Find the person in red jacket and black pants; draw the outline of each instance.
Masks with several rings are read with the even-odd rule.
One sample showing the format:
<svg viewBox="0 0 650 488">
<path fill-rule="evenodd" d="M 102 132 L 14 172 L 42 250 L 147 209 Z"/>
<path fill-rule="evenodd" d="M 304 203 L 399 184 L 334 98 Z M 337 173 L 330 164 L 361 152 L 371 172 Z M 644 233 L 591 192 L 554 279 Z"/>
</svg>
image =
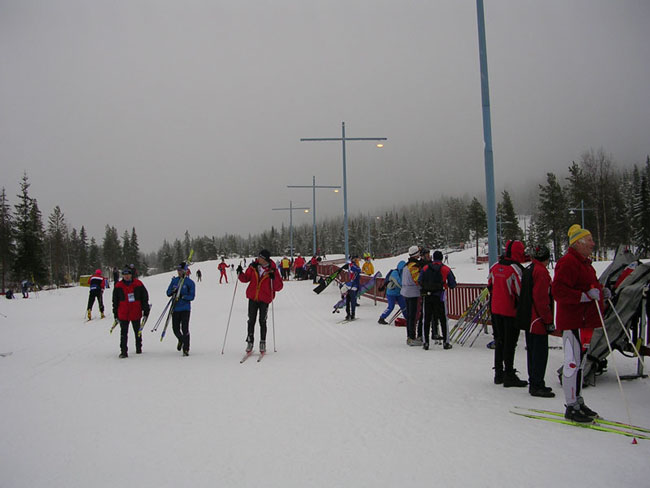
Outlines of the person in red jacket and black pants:
<svg viewBox="0 0 650 488">
<path fill-rule="evenodd" d="M 595 246 L 591 233 L 576 223 L 568 231 L 569 243 L 570 247 L 565 255 L 557 262 L 552 287 L 553 296 L 557 303 L 556 316 L 557 330 L 562 331 L 564 355 L 564 363 L 562 373 L 562 381 L 566 404 L 565 418 L 578 422 L 588 423 L 599 415 L 587 407 L 581 395 L 583 365 L 581 351 L 580 329 L 584 329 L 588 332 L 595 328 L 601 327 L 601 323 L 598 308 L 602 310 L 603 300 L 612 295 L 607 288 L 603 288 L 599 281 L 589 258 Z"/>
<path fill-rule="evenodd" d="M 250 264 L 246 271 L 239 264 L 237 271 L 239 281 L 249 284 L 247 288 L 246 295 L 249 300 L 248 307 L 248 331 L 246 340 L 247 344 L 246 352 L 250 353 L 253 349 L 255 325 L 258 314 L 260 326 L 260 352 L 265 354 L 266 350 L 267 316 L 269 304 L 274 300 L 275 293 L 283 289 L 283 282 L 275 264 L 272 259 L 268 250 L 264 249 L 259 252 L 259 257 Z"/>
<path fill-rule="evenodd" d="M 554 305 L 551 290 L 551 278 L 547 268 L 550 258 L 550 251 L 546 246 L 540 245 L 534 248 L 532 265 L 532 302 L 530 324 L 525 333 L 527 353 L 527 361 L 529 381 L 529 392 L 531 396 L 550 398 L 555 397 L 555 393 L 545 385 L 545 375 L 548 359 L 548 335 L 556 329 L 553 320 Z"/>
<path fill-rule="evenodd" d="M 142 338 L 140 333 L 141 319 L 143 316 L 148 317 L 150 309 L 148 293 L 145 287 L 141 281 L 133 277 L 133 270 L 127 266 L 122 272 L 123 279 L 114 286 L 112 301 L 114 317 L 119 321 L 121 330 L 120 350 L 121 348 L 120 358 L 128 358 L 128 337 L 129 323 L 132 323 L 133 328 L 136 340 L 136 354 L 142 353 Z"/>
<path fill-rule="evenodd" d="M 524 247 L 521 241 L 507 241 L 505 256 L 490 268 L 488 280 L 488 287 L 491 297 L 490 303 L 492 316 L 492 322 L 495 346 L 494 353 L 494 384 L 501 384 L 505 387 L 525 387 L 529 383 L 518 378 L 514 365 L 515 352 L 520 331 L 515 323 L 516 311 L 516 301 L 520 294 L 521 287 L 522 269 L 521 263 L 525 261 Z"/>
</svg>

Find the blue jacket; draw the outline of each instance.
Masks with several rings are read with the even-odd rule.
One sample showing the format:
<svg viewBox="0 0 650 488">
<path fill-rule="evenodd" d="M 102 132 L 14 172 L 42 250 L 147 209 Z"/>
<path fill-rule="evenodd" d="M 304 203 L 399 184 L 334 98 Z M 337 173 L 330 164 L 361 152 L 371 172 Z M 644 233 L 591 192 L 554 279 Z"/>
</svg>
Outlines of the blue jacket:
<svg viewBox="0 0 650 488">
<path fill-rule="evenodd" d="M 174 306 L 174 311 L 191 311 L 191 302 L 195 297 L 195 283 L 188 277 L 186 277 L 183 282 L 178 302 Z M 171 281 L 166 293 L 170 298 L 178 287 L 179 282 L 181 278 L 177 276 L 171 279 Z"/>
<path fill-rule="evenodd" d="M 403 269 L 406 264 L 404 261 L 400 261 L 395 269 L 391 270 L 386 277 L 384 282 L 386 283 L 386 296 L 400 296 L 401 292 L 402 282 L 402 275 Z"/>
<path fill-rule="evenodd" d="M 360 280 L 361 270 L 353 261 L 349 266 L 349 281 L 345 283 L 350 289 L 354 290 L 358 290 L 360 285 Z"/>
</svg>

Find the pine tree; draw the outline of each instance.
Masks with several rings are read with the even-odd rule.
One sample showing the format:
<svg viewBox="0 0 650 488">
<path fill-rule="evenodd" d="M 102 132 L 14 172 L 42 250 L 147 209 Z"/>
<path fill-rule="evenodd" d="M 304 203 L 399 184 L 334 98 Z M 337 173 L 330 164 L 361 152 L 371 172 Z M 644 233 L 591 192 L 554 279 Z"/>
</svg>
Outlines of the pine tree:
<svg viewBox="0 0 650 488">
<path fill-rule="evenodd" d="M 554 173 L 547 173 L 547 185 L 539 185 L 540 191 L 538 210 L 540 233 L 545 233 L 552 240 L 555 260 L 559 259 L 562 253 L 562 244 L 565 240 L 566 233 L 568 230 L 566 209 L 568 208 L 564 191 L 558 182 Z"/>
<path fill-rule="evenodd" d="M 101 255 L 100 249 L 96 242 L 93 236 L 90 241 L 88 255 L 88 259 L 89 263 L 88 265 L 88 269 L 93 271 L 96 269 L 102 268 L 101 258 L 100 253 Z"/>
<path fill-rule="evenodd" d="M 105 233 L 102 245 L 103 262 L 106 266 L 113 267 L 118 266 L 119 270 L 127 261 L 123 254 L 118 232 L 116 228 L 108 225 L 105 225 Z"/>
<path fill-rule="evenodd" d="M 476 257 L 478 260 L 479 250 L 479 238 L 484 237 L 487 231 L 487 219 L 485 211 L 483 207 L 476 197 L 474 197 L 467 210 L 467 223 L 469 229 L 474 235 L 476 246 Z"/>
<path fill-rule="evenodd" d="M 0 196 L 0 264 L 1 268 L 0 272 L 2 277 L 2 292 L 6 291 L 6 277 L 13 264 L 15 257 L 14 235 L 13 220 L 11 212 L 11 208 L 7 200 L 5 188 L 3 186 Z"/>
<path fill-rule="evenodd" d="M 50 215 L 48 219 L 47 240 L 48 238 L 50 277 L 57 286 L 66 283 L 66 276 L 69 272 L 66 273 L 66 268 L 65 263 L 67 262 L 68 252 L 67 246 L 68 240 L 68 232 L 65 220 L 64 215 L 59 206 L 56 206 Z"/>
<path fill-rule="evenodd" d="M 499 203 L 497 210 L 497 222 L 500 228 L 500 236 L 503 238 L 502 245 L 509 240 L 518 240 L 522 239 L 523 232 L 519 224 L 517 215 L 515 212 L 513 203 L 509 193 L 505 189 L 502 193 L 502 202 Z"/>
<path fill-rule="evenodd" d="M 86 231 L 84 226 L 82 226 L 79 235 L 79 246 L 77 251 L 78 269 L 78 275 L 86 274 L 90 273 L 89 264 L 89 249 Z"/>
<path fill-rule="evenodd" d="M 125 261 L 127 265 L 135 265 L 135 263 L 131 261 L 132 256 L 129 232 L 125 230 L 122 237 L 122 256 Z"/>
<path fill-rule="evenodd" d="M 20 187 L 22 192 L 18 195 L 19 203 L 15 205 L 16 255 L 14 262 L 14 271 L 16 278 L 20 281 L 26 279 L 36 283 L 44 283 L 46 279 L 46 270 L 43 258 L 43 228 L 40 211 L 36 201 L 29 196 L 29 191 L 30 184 L 26 173 L 24 173 Z"/>
</svg>

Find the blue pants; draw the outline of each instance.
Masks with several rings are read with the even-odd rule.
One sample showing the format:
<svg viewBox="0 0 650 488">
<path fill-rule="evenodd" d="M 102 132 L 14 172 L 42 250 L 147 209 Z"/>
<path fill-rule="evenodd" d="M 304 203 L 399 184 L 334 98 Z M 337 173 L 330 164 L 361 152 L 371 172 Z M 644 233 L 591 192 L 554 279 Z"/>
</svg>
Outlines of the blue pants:
<svg viewBox="0 0 650 488">
<path fill-rule="evenodd" d="M 396 303 L 398 304 L 405 318 L 406 318 L 406 301 L 404 296 L 398 295 L 397 296 L 393 295 L 386 295 L 387 301 L 388 301 L 388 305 L 386 309 L 380 316 L 380 318 L 385 319 L 391 314 L 394 308 Z"/>
</svg>

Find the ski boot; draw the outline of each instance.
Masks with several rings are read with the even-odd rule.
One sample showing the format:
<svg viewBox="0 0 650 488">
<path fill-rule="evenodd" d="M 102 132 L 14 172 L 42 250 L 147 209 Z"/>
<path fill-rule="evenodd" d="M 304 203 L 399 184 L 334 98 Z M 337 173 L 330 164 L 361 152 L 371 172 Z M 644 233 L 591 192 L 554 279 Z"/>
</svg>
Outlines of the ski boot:
<svg viewBox="0 0 650 488">
<path fill-rule="evenodd" d="M 265 341 L 260 341 L 259 348 L 260 353 L 266 353 L 266 345 Z"/>
<path fill-rule="evenodd" d="M 388 325 L 388 321 L 387 323 L 386 320 L 382 317 L 380 317 L 378 321 L 378 324 L 387 325 Z"/>
<path fill-rule="evenodd" d="M 99 318 L 104 319 L 105 317 L 105 315 L 103 311 L 101 313 L 101 317 Z"/>
<path fill-rule="evenodd" d="M 87 319 L 90 320 L 91 320 L 91 311 L 89 308 L 87 311 Z"/>
</svg>

